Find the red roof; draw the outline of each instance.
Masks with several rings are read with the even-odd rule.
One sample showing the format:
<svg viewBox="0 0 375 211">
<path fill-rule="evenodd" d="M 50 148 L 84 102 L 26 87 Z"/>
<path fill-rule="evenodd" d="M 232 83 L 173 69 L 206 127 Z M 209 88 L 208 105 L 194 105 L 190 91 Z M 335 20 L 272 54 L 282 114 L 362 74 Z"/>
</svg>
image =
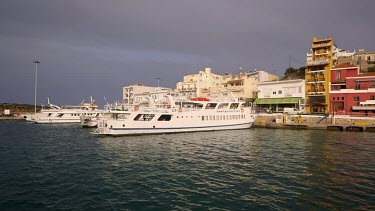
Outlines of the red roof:
<svg viewBox="0 0 375 211">
<path fill-rule="evenodd" d="M 347 68 L 356 68 L 357 66 L 352 65 L 348 63 L 343 63 L 341 64 L 340 64 L 332 68 L 332 69 Z"/>
</svg>

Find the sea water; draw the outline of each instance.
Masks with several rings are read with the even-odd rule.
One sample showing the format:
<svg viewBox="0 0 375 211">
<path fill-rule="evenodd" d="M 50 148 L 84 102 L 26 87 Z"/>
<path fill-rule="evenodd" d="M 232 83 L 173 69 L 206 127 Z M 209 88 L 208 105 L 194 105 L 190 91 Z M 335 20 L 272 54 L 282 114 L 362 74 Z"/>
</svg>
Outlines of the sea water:
<svg viewBox="0 0 375 211">
<path fill-rule="evenodd" d="M 100 137 L 90 134 L 91 129 L 84 129 L 76 124 L 48 125 L 38 125 L 21 121 L 0 121 L 0 210 L 205 210 L 209 209 L 222 210 L 375 210 L 375 142 L 374 133 L 313 130 L 288 130 L 255 128 L 243 130 L 153 135 L 114 137 Z"/>
</svg>

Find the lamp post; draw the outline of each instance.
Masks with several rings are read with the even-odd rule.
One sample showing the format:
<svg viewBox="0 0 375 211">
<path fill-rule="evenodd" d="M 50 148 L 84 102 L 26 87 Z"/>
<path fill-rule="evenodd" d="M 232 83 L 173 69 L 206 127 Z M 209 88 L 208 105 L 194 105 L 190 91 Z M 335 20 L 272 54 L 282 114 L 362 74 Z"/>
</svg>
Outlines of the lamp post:
<svg viewBox="0 0 375 211">
<path fill-rule="evenodd" d="M 37 76 L 38 64 L 41 63 L 37 60 L 36 60 L 32 63 L 35 63 L 35 91 L 34 95 L 35 93 L 34 100 L 34 118 L 35 120 L 36 113 L 36 109 L 37 93 Z"/>
<path fill-rule="evenodd" d="M 157 79 L 157 84 L 159 88 L 160 85 L 160 79 L 162 78 L 157 77 L 159 78 L 155 78 Z"/>
</svg>

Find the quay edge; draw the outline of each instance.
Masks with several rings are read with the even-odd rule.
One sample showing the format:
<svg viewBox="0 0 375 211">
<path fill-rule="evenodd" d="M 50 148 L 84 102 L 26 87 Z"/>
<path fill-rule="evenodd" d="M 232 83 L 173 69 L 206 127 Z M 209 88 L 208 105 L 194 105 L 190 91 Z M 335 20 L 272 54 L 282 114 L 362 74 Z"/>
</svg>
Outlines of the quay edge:
<svg viewBox="0 0 375 211">
<path fill-rule="evenodd" d="M 253 126 L 253 128 L 283 129 L 294 129 L 299 130 L 303 129 L 318 130 L 327 130 L 359 132 L 375 132 L 375 118 L 369 117 L 352 117 L 348 116 L 316 115 L 290 115 L 274 113 L 275 114 L 259 114 Z"/>
</svg>

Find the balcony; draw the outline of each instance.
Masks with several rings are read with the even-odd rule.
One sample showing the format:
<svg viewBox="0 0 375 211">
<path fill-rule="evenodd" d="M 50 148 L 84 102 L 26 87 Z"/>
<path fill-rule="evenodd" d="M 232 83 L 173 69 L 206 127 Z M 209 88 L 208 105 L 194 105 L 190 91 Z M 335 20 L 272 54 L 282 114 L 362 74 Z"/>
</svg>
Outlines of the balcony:
<svg viewBox="0 0 375 211">
<path fill-rule="evenodd" d="M 319 88 L 321 89 L 308 89 L 307 92 L 308 90 L 308 94 L 309 96 L 316 95 L 325 95 L 325 89 L 323 88 Z"/>
<path fill-rule="evenodd" d="M 315 53 L 315 56 L 328 55 L 328 52 L 324 52 L 322 53 Z"/>
<path fill-rule="evenodd" d="M 329 63 L 328 59 L 324 59 L 326 60 L 321 60 L 307 61 L 306 65 L 309 66 L 316 66 L 325 65 L 329 64 Z"/>
<path fill-rule="evenodd" d="M 309 74 L 318 73 L 322 73 L 326 70 L 324 69 L 321 69 L 317 70 L 312 70 L 308 71 Z"/>
<path fill-rule="evenodd" d="M 242 91 L 243 90 L 243 86 L 237 86 L 239 87 L 234 86 L 232 87 L 228 87 L 228 90 L 230 91 L 239 92 L 237 91 Z"/>
<path fill-rule="evenodd" d="M 315 79 L 308 79 L 308 84 L 312 84 L 323 83 L 325 82 L 325 78 L 317 78 Z"/>
<path fill-rule="evenodd" d="M 332 45 L 329 43 L 316 43 L 318 44 L 314 44 L 313 43 L 312 48 L 315 48 L 328 47 Z"/>
</svg>

